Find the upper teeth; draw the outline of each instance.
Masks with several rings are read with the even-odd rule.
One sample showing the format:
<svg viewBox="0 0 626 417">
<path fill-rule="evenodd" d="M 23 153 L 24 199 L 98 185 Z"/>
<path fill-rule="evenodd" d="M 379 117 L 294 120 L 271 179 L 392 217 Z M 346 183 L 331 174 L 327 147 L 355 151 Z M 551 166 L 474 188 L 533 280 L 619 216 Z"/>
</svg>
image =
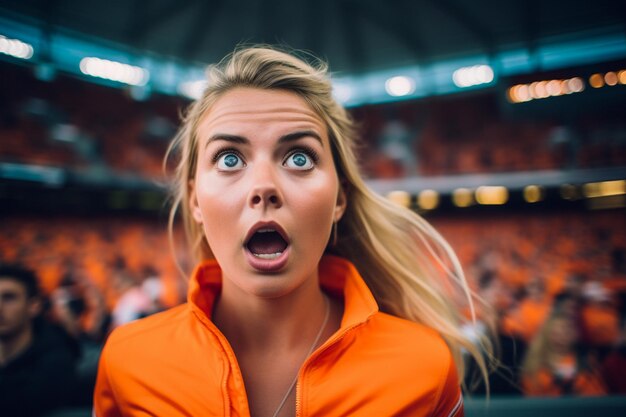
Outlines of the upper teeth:
<svg viewBox="0 0 626 417">
<path fill-rule="evenodd" d="M 269 228 L 262 228 L 256 231 L 259 233 L 264 233 L 271 232 L 275 232 L 275 229 Z"/>
</svg>

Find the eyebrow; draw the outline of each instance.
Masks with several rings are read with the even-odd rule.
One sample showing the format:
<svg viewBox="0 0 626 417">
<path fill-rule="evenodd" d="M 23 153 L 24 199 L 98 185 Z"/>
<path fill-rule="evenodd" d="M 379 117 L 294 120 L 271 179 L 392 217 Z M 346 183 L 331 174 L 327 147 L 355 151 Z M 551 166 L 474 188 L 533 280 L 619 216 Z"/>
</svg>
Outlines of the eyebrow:
<svg viewBox="0 0 626 417">
<path fill-rule="evenodd" d="M 284 135 L 279 138 L 278 143 L 281 144 L 296 141 L 304 137 L 311 137 L 315 139 L 319 142 L 322 147 L 324 146 L 322 139 L 319 134 L 314 131 L 310 130 L 303 131 L 299 131 L 291 133 Z M 245 137 L 241 136 L 221 133 L 216 134 L 211 136 L 206 142 L 205 147 L 212 142 L 220 140 L 238 144 L 246 145 L 250 145 L 250 140 Z"/>
</svg>

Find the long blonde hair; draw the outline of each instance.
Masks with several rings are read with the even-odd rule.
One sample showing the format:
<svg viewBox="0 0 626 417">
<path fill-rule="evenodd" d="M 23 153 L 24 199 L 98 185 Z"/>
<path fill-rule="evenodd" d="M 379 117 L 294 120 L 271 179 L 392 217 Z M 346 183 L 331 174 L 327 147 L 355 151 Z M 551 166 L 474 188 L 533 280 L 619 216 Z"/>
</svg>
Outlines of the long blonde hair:
<svg viewBox="0 0 626 417">
<path fill-rule="evenodd" d="M 454 252 L 442 236 L 419 215 L 376 194 L 368 188 L 360 174 L 355 153 L 356 135 L 353 121 L 346 110 L 334 100 L 327 65 L 318 60 L 308 63 L 292 54 L 280 51 L 272 47 L 257 47 L 239 48 L 218 64 L 207 69 L 208 85 L 201 98 L 189 107 L 182 126 L 168 150 L 168 155 L 175 152 L 179 155 L 173 192 L 173 203 L 170 213 L 170 232 L 178 211 L 181 215 L 189 245 L 197 261 L 213 257 L 200 226 L 191 218 L 189 206 L 189 183 L 196 171 L 198 142 L 197 131 L 199 122 L 219 97 L 236 87 L 285 90 L 296 94 L 303 98 L 326 124 L 337 173 L 347 197 L 347 210 L 338 224 L 336 244 L 329 246 L 329 251 L 346 258 L 354 264 L 371 290 L 382 311 L 426 325 L 438 331 L 450 346 L 461 381 L 465 373 L 465 366 L 462 356 L 463 349 L 476 359 L 484 379 L 487 374 L 486 358 L 491 356 L 490 345 L 476 346 L 460 330 L 462 319 L 461 308 L 468 308 L 474 320 L 473 294 L 466 281 L 460 264 Z"/>
<path fill-rule="evenodd" d="M 569 321 L 570 326 L 567 327 L 573 332 L 577 332 L 574 320 L 568 315 L 555 309 L 550 314 L 537 334 L 530 343 L 525 357 L 522 363 L 522 374 L 530 380 L 534 380 L 540 370 L 545 369 L 551 370 L 554 351 L 554 348 L 551 342 L 551 337 L 556 322 L 563 320 Z M 577 348 L 572 344 L 572 352 L 575 353 Z"/>
</svg>

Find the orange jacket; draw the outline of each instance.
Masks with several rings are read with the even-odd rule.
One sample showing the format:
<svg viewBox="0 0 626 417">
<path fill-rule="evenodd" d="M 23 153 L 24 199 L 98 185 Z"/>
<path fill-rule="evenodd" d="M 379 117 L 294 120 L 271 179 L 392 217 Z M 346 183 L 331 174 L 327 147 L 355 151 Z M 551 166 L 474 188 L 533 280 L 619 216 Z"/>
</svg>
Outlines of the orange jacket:
<svg viewBox="0 0 626 417">
<path fill-rule="evenodd" d="M 534 338 L 545 321 L 551 309 L 551 303 L 548 301 L 538 301 L 527 299 L 521 302 L 517 310 L 505 318 L 504 322 L 504 326 L 507 332 L 520 336 L 525 341 L 528 343 Z"/>
<path fill-rule="evenodd" d="M 620 335 L 620 325 L 619 314 L 617 309 L 608 306 L 588 305 L 583 308 L 581 316 L 582 322 L 582 336 L 584 341 L 588 344 L 594 347 L 608 347 L 613 345 L 618 339 Z"/>
<path fill-rule="evenodd" d="M 455 366 L 447 345 L 435 331 L 422 325 L 379 312 L 372 294 L 352 264 L 341 258 L 325 256 L 320 264 L 319 273 L 321 286 L 329 293 L 344 299 L 344 314 L 340 329 L 311 355 L 303 364 L 299 372 L 296 390 L 296 416 L 463 416 L 463 404 Z M 127 416 L 250 416 L 243 380 L 233 351 L 225 337 L 210 320 L 213 302 L 221 284 L 221 271 L 217 263 L 210 261 L 198 266 L 189 284 L 188 303 L 116 329 L 111 335 L 102 353 L 94 396 L 96 417 Z"/>
</svg>

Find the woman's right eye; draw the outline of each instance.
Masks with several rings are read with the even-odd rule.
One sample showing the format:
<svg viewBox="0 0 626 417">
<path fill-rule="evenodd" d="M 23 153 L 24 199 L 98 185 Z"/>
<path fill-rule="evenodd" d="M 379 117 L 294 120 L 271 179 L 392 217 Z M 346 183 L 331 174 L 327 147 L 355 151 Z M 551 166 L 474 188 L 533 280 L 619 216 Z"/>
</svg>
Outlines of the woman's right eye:
<svg viewBox="0 0 626 417">
<path fill-rule="evenodd" d="M 217 169 L 227 171 L 242 169 L 245 165 L 241 157 L 235 153 L 231 152 L 226 152 L 217 157 Z"/>
</svg>

